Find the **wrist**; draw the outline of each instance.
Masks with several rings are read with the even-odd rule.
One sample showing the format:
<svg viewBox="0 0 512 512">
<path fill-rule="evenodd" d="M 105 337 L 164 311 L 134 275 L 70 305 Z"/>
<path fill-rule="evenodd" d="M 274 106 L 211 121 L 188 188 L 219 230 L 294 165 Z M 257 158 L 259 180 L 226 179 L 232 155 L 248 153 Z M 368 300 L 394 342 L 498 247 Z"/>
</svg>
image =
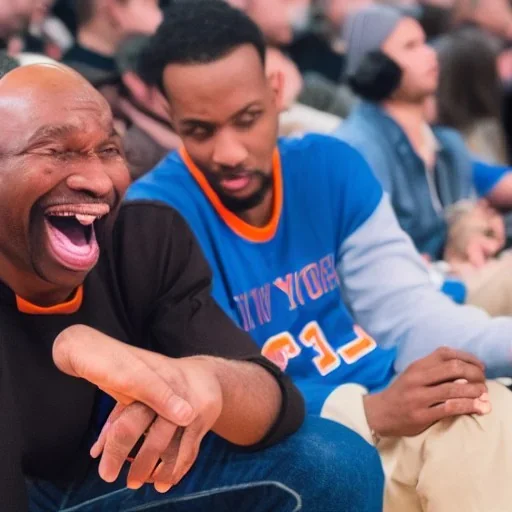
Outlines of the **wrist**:
<svg viewBox="0 0 512 512">
<path fill-rule="evenodd" d="M 369 394 L 363 397 L 363 404 L 368 425 L 371 431 L 375 444 L 382 435 L 383 426 L 382 425 L 380 412 L 381 408 L 381 393 L 374 394 Z"/>
</svg>

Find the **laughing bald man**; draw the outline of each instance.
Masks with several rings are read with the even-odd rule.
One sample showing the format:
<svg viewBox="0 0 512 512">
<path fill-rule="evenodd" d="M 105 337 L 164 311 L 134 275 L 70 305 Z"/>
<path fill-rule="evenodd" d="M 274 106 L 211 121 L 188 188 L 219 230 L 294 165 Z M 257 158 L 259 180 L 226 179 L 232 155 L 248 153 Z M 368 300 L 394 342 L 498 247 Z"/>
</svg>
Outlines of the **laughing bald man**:
<svg viewBox="0 0 512 512">
<path fill-rule="evenodd" d="M 11 71 L 0 82 L 0 115 L 3 125 L 0 149 L 0 487 L 2 511 L 85 511 L 185 510 L 334 511 L 343 502 L 345 511 L 374 512 L 382 509 L 382 473 L 376 452 L 355 434 L 335 424 L 309 418 L 297 434 L 304 417 L 302 397 L 276 366 L 262 358 L 251 339 L 231 323 L 210 297 L 211 274 L 188 227 L 175 211 L 157 203 L 139 202 L 119 207 L 128 181 L 128 173 L 113 126 L 111 113 L 103 98 L 73 71 L 54 65 L 33 65 Z"/>
</svg>

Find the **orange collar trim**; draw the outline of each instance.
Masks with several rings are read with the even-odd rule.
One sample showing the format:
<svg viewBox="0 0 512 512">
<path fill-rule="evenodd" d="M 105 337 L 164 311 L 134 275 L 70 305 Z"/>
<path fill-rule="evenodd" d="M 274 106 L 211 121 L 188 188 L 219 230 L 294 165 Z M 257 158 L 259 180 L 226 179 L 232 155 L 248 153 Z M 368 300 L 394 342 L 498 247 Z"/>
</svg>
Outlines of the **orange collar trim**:
<svg viewBox="0 0 512 512">
<path fill-rule="evenodd" d="M 75 313 L 80 309 L 83 301 L 83 284 L 77 290 L 74 296 L 69 301 L 49 307 L 41 307 L 33 304 L 18 296 L 16 296 L 16 302 L 18 310 L 22 313 L 33 315 L 67 315 Z"/>
<path fill-rule="evenodd" d="M 270 241 L 276 233 L 281 215 L 283 203 L 283 189 L 281 163 L 279 152 L 277 148 L 274 150 L 272 163 L 273 169 L 273 173 L 274 191 L 272 216 L 269 222 L 264 227 L 255 227 L 245 222 L 225 207 L 202 173 L 192 160 L 186 150 L 182 147 L 179 152 L 180 155 L 188 169 L 217 212 L 227 225 L 239 236 L 250 241 L 262 243 Z"/>
</svg>

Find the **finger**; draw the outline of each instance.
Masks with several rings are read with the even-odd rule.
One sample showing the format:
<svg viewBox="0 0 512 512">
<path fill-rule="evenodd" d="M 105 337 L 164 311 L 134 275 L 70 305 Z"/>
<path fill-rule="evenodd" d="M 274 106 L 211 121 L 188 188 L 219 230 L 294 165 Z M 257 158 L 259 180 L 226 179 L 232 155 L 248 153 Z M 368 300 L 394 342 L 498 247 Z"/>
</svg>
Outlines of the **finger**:
<svg viewBox="0 0 512 512">
<path fill-rule="evenodd" d="M 162 455 L 168 447 L 176 432 L 177 426 L 160 417 L 151 425 L 151 426 L 142 446 L 131 466 L 128 476 L 127 483 L 129 488 L 133 489 L 137 489 L 150 479 Z"/>
<path fill-rule="evenodd" d="M 53 346 L 53 360 L 60 370 L 72 376 L 83 378 L 103 389 L 107 389 L 114 393 L 145 404 L 159 415 L 176 424 L 185 426 L 191 423 L 195 418 L 194 412 L 190 404 L 176 394 L 166 380 L 144 362 L 139 355 L 144 353 L 87 326 L 75 325 L 62 332 L 56 339 Z M 152 356 L 149 352 L 144 356 L 148 358 Z M 154 355 L 160 361 L 162 356 Z"/>
<path fill-rule="evenodd" d="M 155 418 L 155 413 L 143 404 L 135 403 L 126 408 L 122 415 L 110 426 L 106 435 L 107 437 L 99 467 L 99 474 L 103 480 L 110 483 L 116 480 L 122 467 L 129 456 L 133 448 Z"/>
<path fill-rule="evenodd" d="M 126 406 L 122 404 L 117 404 L 114 408 L 107 419 L 103 427 L 97 440 L 91 448 L 90 452 L 91 458 L 97 458 L 101 454 L 104 448 L 106 442 L 108 430 L 116 420 L 120 417 L 122 413 L 126 408 Z"/>
<path fill-rule="evenodd" d="M 480 237 L 478 241 L 473 241 L 468 244 L 467 253 L 467 258 L 470 263 L 477 268 L 480 268 L 485 265 L 486 260 L 487 260 L 485 251 L 480 242 Z"/>
<path fill-rule="evenodd" d="M 428 386 L 436 386 L 443 383 L 452 383 L 459 379 L 464 379 L 470 383 L 485 383 L 486 379 L 485 373 L 480 366 L 457 359 L 443 362 L 434 367 L 424 370 L 421 376 L 421 384 Z"/>
<path fill-rule="evenodd" d="M 483 383 L 469 383 L 471 382 L 461 383 L 454 382 L 450 383 L 445 383 L 427 389 L 426 397 L 428 405 L 431 406 L 439 404 L 450 400 L 467 398 L 470 399 L 481 399 L 482 395 L 487 394 L 487 386 Z"/>
<path fill-rule="evenodd" d="M 206 432 L 202 424 L 195 423 L 185 429 L 181 441 L 175 467 L 173 474 L 173 485 L 177 485 L 181 480 L 189 471 L 195 462 L 199 453 L 201 442 Z M 155 479 L 155 488 L 158 483 L 158 479 Z"/>
<path fill-rule="evenodd" d="M 169 444 L 166 450 L 161 456 L 162 460 L 152 475 L 151 479 L 155 485 L 155 489 L 159 492 L 164 493 L 168 492 L 174 484 L 174 471 L 180 447 L 181 440 L 184 432 L 183 428 L 179 427 L 174 437 Z"/>
<path fill-rule="evenodd" d="M 465 399 L 453 399 L 437 405 L 429 409 L 434 417 L 433 423 L 445 418 L 472 414 L 483 415 L 488 414 L 492 408 L 490 402 L 483 402 L 477 398 L 475 399 L 463 398 Z"/>
<path fill-rule="evenodd" d="M 446 361 L 454 360 L 454 359 L 469 363 L 479 367 L 485 372 L 485 366 L 483 362 L 479 360 L 476 356 L 467 352 L 447 347 L 441 347 L 434 352 L 441 360 Z"/>
</svg>

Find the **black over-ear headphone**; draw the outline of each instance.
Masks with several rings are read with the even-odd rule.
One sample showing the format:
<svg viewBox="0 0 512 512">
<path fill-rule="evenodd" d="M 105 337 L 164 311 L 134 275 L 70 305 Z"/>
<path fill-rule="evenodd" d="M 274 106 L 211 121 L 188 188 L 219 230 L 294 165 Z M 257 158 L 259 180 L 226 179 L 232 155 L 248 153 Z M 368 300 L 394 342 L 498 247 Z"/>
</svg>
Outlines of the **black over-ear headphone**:
<svg viewBox="0 0 512 512">
<path fill-rule="evenodd" d="M 374 102 L 380 102 L 390 97 L 399 86 L 402 78 L 402 70 L 397 63 L 380 50 L 376 50 L 369 53 L 364 57 L 354 73 L 350 74 L 347 78 L 349 86 L 351 87 L 355 94 L 366 100 Z"/>
</svg>

